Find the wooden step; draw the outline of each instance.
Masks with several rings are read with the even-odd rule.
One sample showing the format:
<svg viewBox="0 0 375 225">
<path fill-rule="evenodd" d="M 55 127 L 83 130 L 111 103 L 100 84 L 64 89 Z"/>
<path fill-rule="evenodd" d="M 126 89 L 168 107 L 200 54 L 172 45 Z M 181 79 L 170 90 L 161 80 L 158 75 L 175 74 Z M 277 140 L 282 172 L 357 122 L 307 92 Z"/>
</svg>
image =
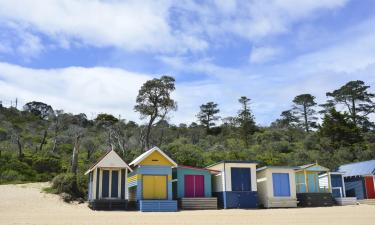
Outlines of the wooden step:
<svg viewBox="0 0 375 225">
<path fill-rule="evenodd" d="M 179 204 L 182 209 L 217 209 L 217 198 L 213 198 L 209 197 L 210 198 L 183 198 L 179 199 Z"/>
<path fill-rule="evenodd" d="M 341 198 L 335 198 L 335 201 L 337 205 L 343 205 L 341 206 L 348 205 L 355 205 L 357 204 L 357 200 L 356 197 L 343 197 Z"/>
<path fill-rule="evenodd" d="M 371 205 L 375 205 L 375 199 L 361 199 L 363 200 L 358 200 L 358 203 L 361 204 Z"/>
</svg>

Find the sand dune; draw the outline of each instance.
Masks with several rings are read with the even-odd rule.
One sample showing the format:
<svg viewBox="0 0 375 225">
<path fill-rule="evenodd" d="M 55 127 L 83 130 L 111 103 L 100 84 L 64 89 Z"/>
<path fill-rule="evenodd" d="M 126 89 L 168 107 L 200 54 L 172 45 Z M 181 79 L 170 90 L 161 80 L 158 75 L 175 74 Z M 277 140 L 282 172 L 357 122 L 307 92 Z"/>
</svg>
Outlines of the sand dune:
<svg viewBox="0 0 375 225">
<path fill-rule="evenodd" d="M 41 192 L 41 187 L 48 185 L 45 183 L 36 183 L 32 184 L 12 185 L 0 185 L 0 224 L 70 224 L 74 225 L 87 224 L 150 224 L 154 225 L 161 224 L 213 224 L 217 225 L 224 224 L 255 224 L 259 225 L 268 224 L 279 225 L 288 224 L 305 225 L 309 224 L 340 225 L 358 225 L 375 224 L 375 206 L 366 205 L 322 208 L 275 209 L 267 210 L 223 210 L 201 211 L 183 211 L 175 213 L 149 213 L 114 211 L 110 212 L 102 211 L 93 211 L 88 208 L 86 204 L 67 204 L 60 200 L 58 196 Z"/>
</svg>

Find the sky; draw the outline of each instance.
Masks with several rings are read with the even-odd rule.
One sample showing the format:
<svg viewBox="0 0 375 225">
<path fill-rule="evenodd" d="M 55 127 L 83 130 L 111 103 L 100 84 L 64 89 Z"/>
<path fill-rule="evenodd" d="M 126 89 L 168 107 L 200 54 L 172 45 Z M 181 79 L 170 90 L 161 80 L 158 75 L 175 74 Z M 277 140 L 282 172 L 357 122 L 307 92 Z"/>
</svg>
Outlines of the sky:
<svg viewBox="0 0 375 225">
<path fill-rule="evenodd" d="M 200 105 L 210 101 L 218 103 L 221 117 L 234 116 L 240 108 L 238 100 L 242 95 L 251 98 L 251 108 L 258 124 L 266 126 L 279 117 L 282 111 L 291 108 L 293 98 L 300 94 L 309 93 L 315 96 L 318 103 L 324 103 L 327 99 L 325 93 L 336 89 L 351 80 L 363 80 L 375 92 L 375 0 L 328 0 L 324 1 L 310 0 L 209 0 L 205 1 L 181 0 L 142 0 L 127 1 L 113 0 L 48 0 L 25 0 L 21 1 L 0 0 L 0 99 L 6 107 L 17 98 L 19 108 L 28 101 L 41 101 L 49 104 L 54 108 L 73 113 L 86 113 L 90 119 L 99 113 L 110 113 L 125 119 L 140 122 L 139 114 L 134 111 L 135 100 L 142 83 L 165 74 L 176 78 L 176 89 L 172 95 L 178 104 L 178 111 L 170 113 L 169 118 L 172 123 L 189 123 L 195 121 Z"/>
</svg>

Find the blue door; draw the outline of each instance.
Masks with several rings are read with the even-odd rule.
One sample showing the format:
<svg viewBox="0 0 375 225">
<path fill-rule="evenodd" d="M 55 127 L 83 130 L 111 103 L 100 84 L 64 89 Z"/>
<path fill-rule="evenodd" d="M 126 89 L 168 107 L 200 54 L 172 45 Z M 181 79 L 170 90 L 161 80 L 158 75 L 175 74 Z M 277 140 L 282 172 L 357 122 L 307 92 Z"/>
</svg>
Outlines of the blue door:
<svg viewBox="0 0 375 225">
<path fill-rule="evenodd" d="M 102 180 L 102 197 L 105 198 L 109 197 L 109 170 L 103 170 L 102 177 L 103 175 Z"/>
<path fill-rule="evenodd" d="M 118 171 L 112 171 L 112 177 L 111 192 L 111 197 L 113 198 L 117 198 L 118 196 Z"/>
<path fill-rule="evenodd" d="M 251 185 L 250 168 L 231 168 L 231 177 L 232 187 L 232 191 L 251 191 Z"/>
<path fill-rule="evenodd" d="M 272 174 L 273 184 L 273 192 L 275 197 L 289 197 L 290 195 L 290 187 L 289 174 L 287 173 L 274 173 Z"/>
</svg>

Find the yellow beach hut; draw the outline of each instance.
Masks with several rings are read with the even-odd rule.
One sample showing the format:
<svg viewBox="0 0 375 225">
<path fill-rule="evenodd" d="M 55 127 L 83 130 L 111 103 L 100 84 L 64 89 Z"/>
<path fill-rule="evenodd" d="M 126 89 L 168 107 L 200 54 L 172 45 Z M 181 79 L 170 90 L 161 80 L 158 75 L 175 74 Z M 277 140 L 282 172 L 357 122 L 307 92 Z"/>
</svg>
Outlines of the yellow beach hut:
<svg viewBox="0 0 375 225">
<path fill-rule="evenodd" d="M 178 165 L 167 155 L 157 147 L 154 147 L 142 154 L 131 162 L 130 165 L 134 170 L 128 175 L 129 190 L 129 201 L 135 204 L 140 211 L 177 211 L 177 201 L 173 200 L 172 189 L 172 168 Z"/>
</svg>

